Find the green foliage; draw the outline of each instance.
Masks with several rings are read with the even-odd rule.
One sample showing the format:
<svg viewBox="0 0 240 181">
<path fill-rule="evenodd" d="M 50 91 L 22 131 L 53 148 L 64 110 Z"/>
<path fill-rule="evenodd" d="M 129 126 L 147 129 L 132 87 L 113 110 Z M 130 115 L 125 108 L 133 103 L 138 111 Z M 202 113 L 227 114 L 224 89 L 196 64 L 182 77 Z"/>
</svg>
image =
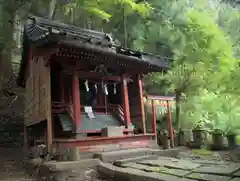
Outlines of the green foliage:
<svg viewBox="0 0 240 181">
<path fill-rule="evenodd" d="M 210 6 L 207 2 L 190 4 L 190 1 L 173 1 L 170 3 L 159 1 L 153 1 L 154 7 L 160 7 L 154 9 L 154 14 L 143 24 L 140 20 L 136 25 L 133 32 L 135 36 L 134 46 L 141 50 L 150 51 L 154 53 L 160 52 L 163 57 L 173 59 L 173 63 L 171 69 L 164 74 L 161 72 L 150 75 L 147 79 L 147 86 L 153 86 L 166 92 L 174 92 L 181 98 L 177 100 L 176 105 L 180 108 L 181 112 L 176 115 L 181 121 L 179 125 L 182 127 L 190 127 L 199 126 L 204 127 L 210 131 L 218 129 L 228 132 L 238 130 L 240 126 L 237 120 L 239 119 L 239 101 L 235 96 L 239 94 L 239 83 L 237 81 L 240 77 L 238 65 L 240 61 L 233 56 L 238 56 L 239 48 L 238 42 L 239 38 L 239 10 L 223 3 L 213 2 Z"/>
<path fill-rule="evenodd" d="M 136 12 L 140 14 L 144 17 L 148 16 L 151 9 L 151 5 L 145 2 L 141 3 L 137 3 L 133 0 L 114 0 L 110 1 L 102 0 L 94 1 L 96 0 L 74 0 L 72 3 L 65 5 L 65 14 L 69 14 L 74 9 L 84 11 L 88 13 L 93 16 L 109 21 L 111 17 L 115 15 L 115 14 L 108 13 L 112 10 L 111 9 L 116 7 L 117 6 L 124 7 L 122 8 L 126 9 L 127 15 L 129 15 L 134 12 Z"/>
<path fill-rule="evenodd" d="M 189 0 L 184 0 L 180 1 L 176 0 L 150 0 L 146 1 L 128 0 L 73 0 L 70 4 L 56 3 L 56 12 L 55 18 L 63 21 L 69 23 L 84 27 L 90 22 L 92 29 L 101 30 L 112 33 L 115 38 L 129 47 L 148 52 L 159 54 L 165 58 L 173 60 L 171 69 L 166 72 L 160 72 L 152 74 L 145 78 L 145 85 L 146 91 L 152 87 L 157 90 L 162 94 L 175 93 L 177 98 L 176 103 L 176 107 L 173 111 L 176 117 L 172 115 L 175 124 L 185 128 L 198 126 L 202 126 L 211 131 L 215 129 L 219 129 L 228 132 L 232 131 L 237 132 L 240 128 L 239 116 L 240 112 L 240 101 L 238 97 L 240 93 L 239 81 L 240 77 L 239 64 L 240 48 L 239 44 L 240 40 L 239 30 L 240 24 L 240 18 L 239 7 L 234 3 L 229 5 L 219 0 L 214 1 L 200 0 L 193 1 Z M 36 2 L 23 0 L 19 1 L 11 0 L 0 4 L 2 9 L 1 13 L 2 21 L 1 25 L 0 48 L 12 47 L 12 31 L 13 27 L 7 20 L 12 20 L 16 13 L 27 16 L 29 9 L 32 14 L 45 17 L 48 13 L 48 7 L 51 0 L 45 0 Z M 162 116 L 158 114 L 158 120 L 162 120 Z M 148 114 L 152 111 L 149 107 Z M 26 5 L 26 7 L 20 6 L 22 4 Z"/>
<path fill-rule="evenodd" d="M 207 90 L 203 90 L 201 94 L 189 97 L 187 101 L 182 104 L 182 108 L 183 112 L 181 114 L 181 118 L 185 121 L 182 126 L 191 125 L 193 126 L 200 125 L 208 131 L 213 131 L 217 129 L 226 132 L 238 132 L 240 129 L 240 125 L 238 121 L 240 118 L 240 108 L 237 101 L 233 96 L 229 94 L 225 94 L 218 92 L 208 92 Z"/>
</svg>

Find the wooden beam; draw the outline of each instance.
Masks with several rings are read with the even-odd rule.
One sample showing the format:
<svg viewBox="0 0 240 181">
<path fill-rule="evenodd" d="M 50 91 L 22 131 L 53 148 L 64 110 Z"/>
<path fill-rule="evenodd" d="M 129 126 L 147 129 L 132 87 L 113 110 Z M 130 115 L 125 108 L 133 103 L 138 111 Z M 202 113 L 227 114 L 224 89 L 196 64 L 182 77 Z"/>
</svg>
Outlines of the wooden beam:
<svg viewBox="0 0 240 181">
<path fill-rule="evenodd" d="M 55 54 L 59 52 L 59 48 L 57 47 L 49 47 L 43 48 L 37 47 L 33 47 L 32 52 L 33 50 L 33 55 L 36 56 L 49 56 Z"/>
<path fill-rule="evenodd" d="M 126 122 L 126 128 L 130 128 L 129 127 L 131 123 L 130 114 L 129 99 L 128 93 L 127 78 L 124 76 L 122 76 L 122 90 L 123 104 L 124 114 L 124 118 Z"/>
<path fill-rule="evenodd" d="M 46 84 L 47 88 L 47 92 L 46 105 L 46 111 L 47 127 L 47 148 L 49 153 L 53 152 L 52 151 L 53 136 L 52 121 L 52 111 L 51 94 L 51 80 L 50 67 L 47 67 L 47 76 L 46 74 L 47 80 Z"/>
<path fill-rule="evenodd" d="M 144 106 L 143 93 L 143 87 L 141 77 L 139 73 L 137 77 L 138 81 L 139 89 L 140 103 L 140 107 L 141 119 L 143 131 L 144 135 L 146 133 L 146 129 L 145 114 Z"/>
<path fill-rule="evenodd" d="M 120 82 L 121 81 L 121 77 L 119 76 L 110 76 L 106 75 L 106 76 L 99 72 L 88 72 L 78 71 L 78 75 L 82 77 L 83 78 L 98 78 L 102 77 L 104 81 L 105 80 L 118 81 Z"/>
<path fill-rule="evenodd" d="M 77 130 L 80 123 L 80 114 L 81 108 L 80 101 L 80 97 L 79 80 L 78 74 L 76 70 L 77 69 L 74 69 L 72 77 L 72 89 L 73 93 L 72 94 L 73 98 L 72 96 L 73 102 L 73 117 L 74 121 L 73 119 L 75 126 L 76 124 L 76 128 Z"/>
<path fill-rule="evenodd" d="M 100 145 L 104 144 L 105 145 L 110 144 L 114 144 L 118 143 L 123 144 L 126 142 L 129 142 L 126 144 L 130 144 L 136 141 L 137 142 L 148 140 L 152 140 L 153 134 L 138 134 L 140 135 L 135 135 L 131 136 L 127 135 L 116 137 L 104 137 L 92 138 L 88 138 L 80 140 L 72 139 L 56 139 L 56 143 L 64 147 L 74 147 L 85 146 L 96 145 Z"/>
<path fill-rule="evenodd" d="M 84 79 L 89 79 L 93 78 L 92 79 L 96 78 L 97 80 L 112 81 L 120 82 L 121 81 L 121 77 L 119 76 L 115 76 L 109 75 L 111 76 L 106 76 L 101 73 L 97 72 L 92 72 L 78 71 L 76 70 L 77 73 L 79 77 L 83 78 Z M 63 73 L 65 73 L 69 75 L 72 75 L 72 71 L 70 70 L 63 70 Z"/>
<path fill-rule="evenodd" d="M 175 96 L 161 96 L 149 95 L 145 95 L 146 98 L 152 100 L 158 100 L 167 101 L 171 101 L 175 100 Z"/>
</svg>

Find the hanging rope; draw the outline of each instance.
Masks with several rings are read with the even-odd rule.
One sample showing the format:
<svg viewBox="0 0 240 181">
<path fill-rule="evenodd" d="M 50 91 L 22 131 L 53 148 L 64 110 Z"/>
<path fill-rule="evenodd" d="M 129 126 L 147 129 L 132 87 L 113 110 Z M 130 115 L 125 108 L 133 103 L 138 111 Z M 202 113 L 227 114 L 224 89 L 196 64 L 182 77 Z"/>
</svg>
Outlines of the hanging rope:
<svg viewBox="0 0 240 181">
<path fill-rule="evenodd" d="M 88 80 L 86 80 L 84 84 L 85 84 L 86 91 L 89 92 Z"/>
<path fill-rule="evenodd" d="M 81 78 L 79 78 L 85 81 L 84 84 L 87 92 L 91 91 L 90 90 L 89 83 L 94 83 L 94 87 L 97 93 L 98 91 L 98 85 L 101 84 L 101 88 L 105 94 L 106 95 L 108 95 L 109 94 L 108 89 L 108 84 L 113 85 L 113 94 L 116 95 L 117 93 L 117 87 L 116 89 L 117 84 L 121 83 L 120 82 L 106 83 L 105 83 L 102 79 L 100 84 L 99 81 L 95 81 L 89 80 L 91 81 Z"/>
<path fill-rule="evenodd" d="M 112 84 L 114 85 L 113 91 L 115 95 L 116 93 L 116 83 Z"/>
<path fill-rule="evenodd" d="M 107 84 L 104 84 L 104 89 L 105 95 L 108 95 L 108 91 Z"/>
</svg>

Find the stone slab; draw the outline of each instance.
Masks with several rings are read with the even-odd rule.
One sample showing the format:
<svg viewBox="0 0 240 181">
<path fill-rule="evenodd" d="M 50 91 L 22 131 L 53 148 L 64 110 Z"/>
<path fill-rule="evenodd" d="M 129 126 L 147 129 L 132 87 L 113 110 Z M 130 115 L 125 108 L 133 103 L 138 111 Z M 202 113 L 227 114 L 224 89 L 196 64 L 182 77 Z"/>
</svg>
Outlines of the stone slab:
<svg viewBox="0 0 240 181">
<path fill-rule="evenodd" d="M 116 160 L 124 159 L 129 158 L 138 157 L 142 156 L 151 155 L 151 149 L 147 148 L 138 148 L 134 149 L 122 150 L 106 152 L 96 153 L 94 156 L 94 158 L 99 158 L 101 161 L 106 162 L 114 162 Z"/>
<path fill-rule="evenodd" d="M 228 181 L 240 181 L 240 178 L 236 178 L 238 177 L 234 178 Z"/>
<path fill-rule="evenodd" d="M 161 161 L 164 160 L 175 161 L 179 161 L 180 159 L 175 158 L 171 157 L 159 156 L 157 160 Z"/>
<path fill-rule="evenodd" d="M 203 166 L 199 168 L 194 169 L 193 172 L 202 173 L 214 174 L 227 175 L 231 175 L 235 172 L 240 169 L 240 168 L 239 164 L 229 164 L 231 165 L 223 166 L 225 165 L 221 165 L 215 166 L 217 165 L 209 166 Z"/>
<path fill-rule="evenodd" d="M 158 159 L 158 156 L 156 155 L 146 155 L 148 156 L 144 156 L 138 157 L 130 158 L 118 160 L 114 162 L 114 165 L 119 166 L 121 166 L 126 163 L 137 162 L 139 162 L 145 160 L 154 160 Z"/>
<path fill-rule="evenodd" d="M 167 168 L 162 166 L 163 167 L 153 167 L 145 165 L 134 163 L 127 163 L 123 165 L 121 165 L 125 168 L 130 168 L 137 169 L 147 172 L 156 172 L 160 174 L 164 174 L 176 176 L 182 177 L 190 173 L 189 172 L 188 170 L 172 169 Z"/>
<path fill-rule="evenodd" d="M 232 178 L 227 176 L 223 176 L 208 174 L 196 173 L 192 173 L 188 175 L 187 174 L 186 178 L 194 179 L 204 181 L 228 181 Z"/>
<path fill-rule="evenodd" d="M 157 166 L 155 167 L 159 166 L 163 166 L 172 162 L 172 159 L 168 157 L 164 158 L 163 156 L 163 158 L 159 158 L 155 160 L 145 160 L 138 162 L 137 163 L 150 166 Z"/>
<path fill-rule="evenodd" d="M 121 165 L 125 168 L 130 168 L 137 169 L 148 172 L 155 172 L 153 171 L 157 169 L 157 168 L 144 165 L 135 163 L 128 163 Z"/>
<path fill-rule="evenodd" d="M 180 161 L 175 161 L 167 164 L 163 166 L 170 168 L 180 169 L 187 170 L 192 170 L 197 168 L 201 166 L 200 164 L 194 163 L 188 160 L 178 160 Z"/>
<path fill-rule="evenodd" d="M 166 174 L 152 173 L 147 172 L 142 176 L 141 181 L 177 181 L 181 180 L 180 177 L 175 176 Z"/>
<path fill-rule="evenodd" d="M 197 163 L 203 165 L 229 165 L 230 163 L 229 162 L 221 161 L 207 160 L 201 160 L 203 159 L 199 160 L 193 160 L 191 159 L 192 162 Z"/>
<path fill-rule="evenodd" d="M 187 170 L 192 170 L 197 168 L 200 167 L 200 164 L 196 163 L 191 162 L 193 161 L 185 160 L 181 160 L 173 158 L 167 157 L 159 157 L 159 159 L 157 160 L 147 160 L 139 162 L 137 163 L 145 165 L 153 166 L 157 167 L 158 166 L 164 166 L 169 168 L 173 168 Z"/>
<path fill-rule="evenodd" d="M 71 170 L 77 168 L 91 168 L 98 167 L 96 166 L 100 163 L 98 159 L 84 159 L 80 161 L 74 161 L 58 162 L 53 162 L 55 161 L 50 162 L 46 162 L 45 165 L 53 170 L 59 170 L 57 171 L 66 170 Z"/>
<path fill-rule="evenodd" d="M 232 175 L 239 177 L 240 177 L 240 170 L 238 171 Z"/>
<path fill-rule="evenodd" d="M 183 177 L 188 174 L 190 173 L 190 171 L 177 169 L 171 169 L 164 167 L 159 167 L 155 169 L 153 169 L 155 173 L 156 172 L 160 174 L 162 174 L 162 173 L 176 176 Z"/>
<path fill-rule="evenodd" d="M 154 172 L 147 172 L 136 169 L 130 168 L 122 168 L 111 165 L 113 164 L 105 163 L 100 163 L 98 167 L 98 171 L 102 174 L 108 176 L 108 178 L 112 179 L 116 181 L 121 181 L 125 180 L 132 181 L 194 181 L 194 180 L 182 178 L 176 176 L 165 174 L 161 174 Z"/>
</svg>

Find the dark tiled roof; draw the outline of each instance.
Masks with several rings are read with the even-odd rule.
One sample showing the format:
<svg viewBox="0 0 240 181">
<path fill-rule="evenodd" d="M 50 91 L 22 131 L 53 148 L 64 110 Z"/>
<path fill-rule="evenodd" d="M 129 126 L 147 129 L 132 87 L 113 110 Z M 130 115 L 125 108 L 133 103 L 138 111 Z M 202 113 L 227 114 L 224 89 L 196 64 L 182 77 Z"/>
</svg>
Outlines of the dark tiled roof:
<svg viewBox="0 0 240 181">
<path fill-rule="evenodd" d="M 105 33 L 91 30 L 65 24 L 47 19 L 36 17 L 30 17 L 28 23 L 25 27 L 24 31 L 23 50 L 22 59 L 19 77 L 19 84 L 23 81 L 23 77 L 26 66 L 29 43 L 30 40 L 33 43 L 44 45 L 44 44 L 53 43 L 67 44 L 73 46 L 77 46 L 83 48 L 91 47 L 91 49 L 99 50 L 107 54 L 109 53 L 113 53 L 122 57 L 120 58 L 129 58 L 129 60 L 134 60 L 140 63 L 144 63 L 161 69 L 164 68 L 169 68 L 170 63 L 169 59 L 164 58 L 151 54 L 133 50 L 123 48 L 114 44 L 113 39 L 110 35 Z"/>
<path fill-rule="evenodd" d="M 57 37 L 61 39 L 76 40 L 83 43 L 88 43 L 105 46 L 111 46 L 113 45 L 111 36 L 105 33 L 91 30 L 65 24 L 59 22 L 46 19 L 37 17 L 32 17 L 30 18 L 29 19 L 29 23 L 26 30 L 28 38 L 29 39 L 34 42 L 47 38 L 51 40 L 53 40 Z"/>
<path fill-rule="evenodd" d="M 136 57 L 140 61 L 154 65 L 163 68 L 168 68 L 169 64 L 169 60 L 164 59 L 160 56 L 158 56 L 151 54 L 133 50 L 124 48 L 114 45 L 113 38 L 108 34 L 101 32 L 91 30 L 65 24 L 59 22 L 46 19 L 37 17 L 28 18 L 32 21 L 28 26 L 27 30 L 27 35 L 30 40 L 35 42 L 40 40 L 47 39 L 50 41 L 63 41 L 77 45 L 82 45 L 82 46 L 90 44 L 90 45 L 94 45 L 99 48 L 106 49 L 111 49 L 111 52 L 127 56 Z"/>
</svg>

